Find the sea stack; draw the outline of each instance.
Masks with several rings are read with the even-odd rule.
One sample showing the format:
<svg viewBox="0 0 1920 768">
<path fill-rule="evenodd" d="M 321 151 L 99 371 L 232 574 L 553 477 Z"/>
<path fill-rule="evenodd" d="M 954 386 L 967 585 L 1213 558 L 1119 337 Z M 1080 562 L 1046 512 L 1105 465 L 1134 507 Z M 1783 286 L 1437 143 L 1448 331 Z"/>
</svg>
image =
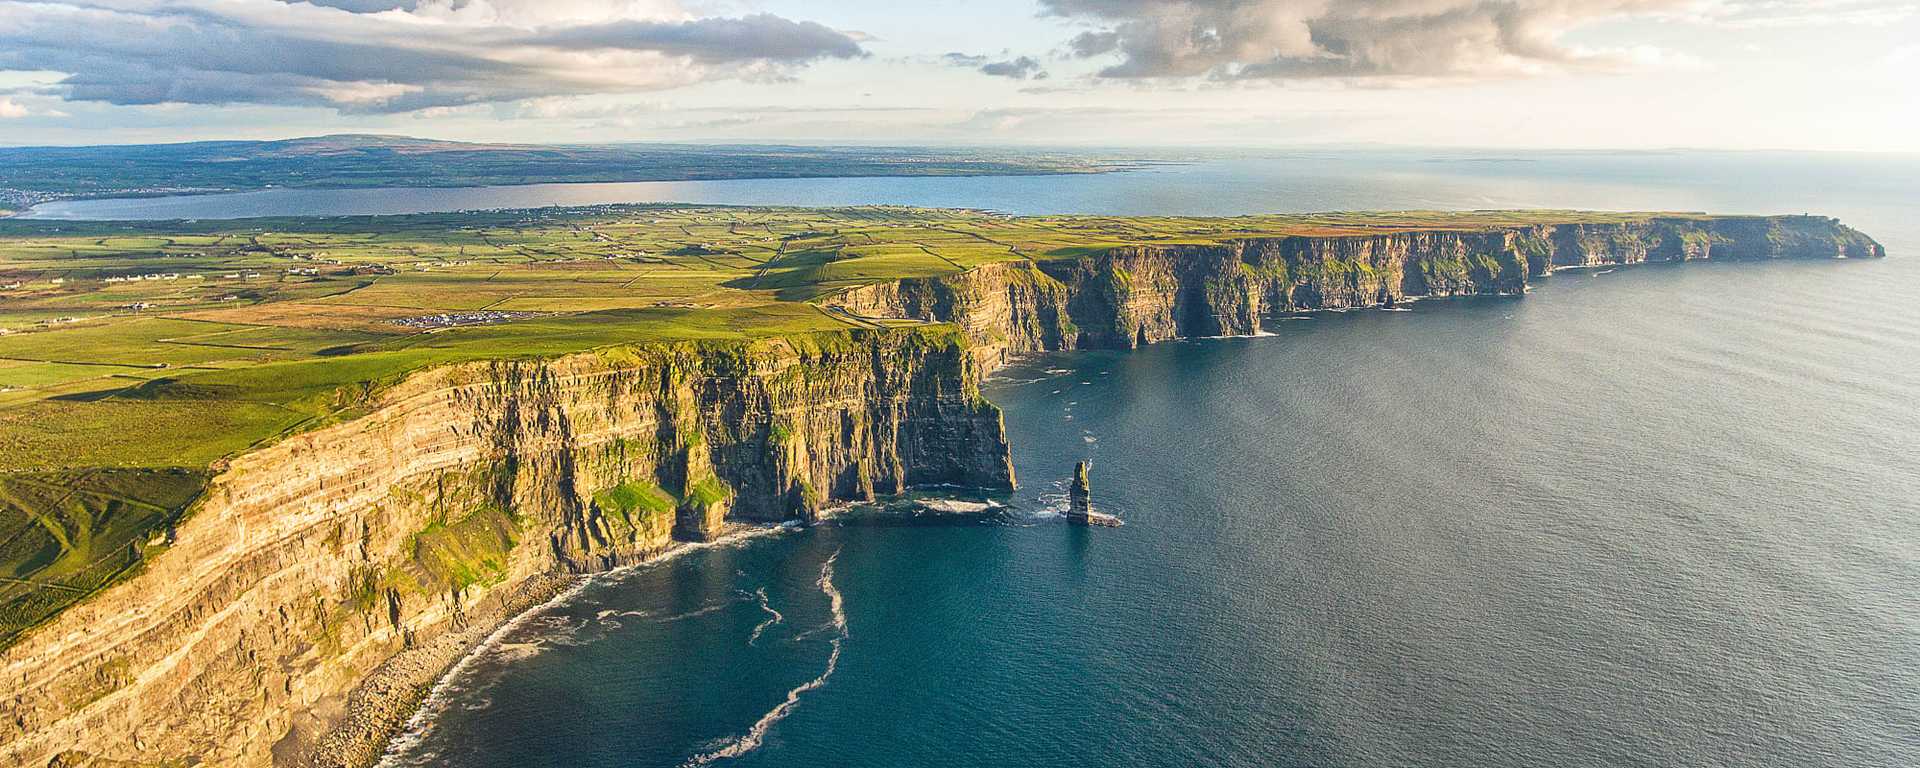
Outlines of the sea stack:
<svg viewBox="0 0 1920 768">
<path fill-rule="evenodd" d="M 1088 462 L 1083 460 L 1077 464 L 1069 495 L 1069 509 L 1067 514 L 1068 522 L 1079 525 L 1090 525 L 1092 513 Z"/>
</svg>

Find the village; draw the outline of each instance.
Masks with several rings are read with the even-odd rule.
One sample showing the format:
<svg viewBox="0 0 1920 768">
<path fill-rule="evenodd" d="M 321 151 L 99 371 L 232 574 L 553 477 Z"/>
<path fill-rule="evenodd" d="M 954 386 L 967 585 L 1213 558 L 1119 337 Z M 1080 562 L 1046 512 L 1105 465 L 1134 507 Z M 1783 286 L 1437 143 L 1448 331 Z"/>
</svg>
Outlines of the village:
<svg viewBox="0 0 1920 768">
<path fill-rule="evenodd" d="M 446 313 L 390 320 L 392 324 L 418 330 L 433 331 L 457 327 L 503 323 L 525 318 L 537 316 L 542 313 L 485 310 L 481 311 Z"/>
</svg>

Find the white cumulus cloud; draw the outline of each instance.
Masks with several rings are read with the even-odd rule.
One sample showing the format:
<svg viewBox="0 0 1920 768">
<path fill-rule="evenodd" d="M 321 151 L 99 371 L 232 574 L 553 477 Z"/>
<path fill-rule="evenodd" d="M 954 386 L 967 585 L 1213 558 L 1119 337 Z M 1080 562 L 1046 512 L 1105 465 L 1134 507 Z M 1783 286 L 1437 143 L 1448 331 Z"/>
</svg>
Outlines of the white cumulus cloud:
<svg viewBox="0 0 1920 768">
<path fill-rule="evenodd" d="M 1045 12 L 1086 23 L 1091 27 L 1068 43 L 1073 54 L 1088 58 L 1106 57 L 1112 62 L 1099 73 L 1109 78 L 1169 78 L 1268 79 L 1509 76 L 1560 70 L 1628 67 L 1650 56 L 1644 49 L 1607 50 L 1569 45 L 1564 39 L 1569 32 L 1604 21 L 1684 10 L 1698 0 L 1040 0 Z"/>
<path fill-rule="evenodd" d="M 325 0 L 314 2 L 259 0 L 0 0 L 0 70 L 64 72 L 53 91 L 65 99 L 116 104 L 270 104 L 330 107 L 349 112 L 399 112 L 540 97 L 661 90 L 715 79 L 777 77 L 815 60 L 865 56 L 854 35 L 813 22 L 760 14 L 737 17 L 700 17 L 667 0 Z"/>
</svg>

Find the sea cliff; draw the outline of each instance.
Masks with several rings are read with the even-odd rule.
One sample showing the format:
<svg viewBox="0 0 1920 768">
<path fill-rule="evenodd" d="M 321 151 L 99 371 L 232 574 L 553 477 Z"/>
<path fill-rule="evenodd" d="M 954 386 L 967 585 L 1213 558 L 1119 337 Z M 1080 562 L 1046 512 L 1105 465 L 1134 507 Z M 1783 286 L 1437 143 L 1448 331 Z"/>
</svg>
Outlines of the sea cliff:
<svg viewBox="0 0 1920 768">
<path fill-rule="evenodd" d="M 812 517 L 825 504 L 864 499 L 927 483 L 1010 489 L 1013 480 L 998 410 L 978 394 L 979 373 L 950 329 L 912 328 L 809 335 L 783 340 L 616 348 L 552 359 L 462 364 L 420 372 L 383 394 L 367 415 L 238 457 L 219 474 L 175 534 L 174 547 L 139 576 L 65 612 L 0 654 L 6 717 L 0 724 L 0 764 L 168 763 L 366 765 L 436 676 L 467 644 L 435 641 L 493 625 L 574 575 L 639 561 L 683 539 L 710 539 L 726 519 L 771 521 Z M 375 677 L 378 686 L 347 694 L 391 659 L 420 673 Z"/>
<path fill-rule="evenodd" d="M 1884 258 L 1884 248 L 1867 236 L 1824 216 L 1746 217 L 1675 216 L 1615 223 L 1544 224 L 1471 230 L 1446 229 L 1318 236 L 1257 237 L 1202 244 L 1129 245 L 1073 257 L 996 264 L 953 276 L 910 279 L 850 289 L 825 301 L 854 315 L 955 323 L 969 334 L 983 363 L 995 364 L 1013 354 L 1082 348 L 1122 349 L 1179 338 L 1258 334 L 1264 318 L 1287 313 L 1386 306 L 1427 298 L 1524 294 L 1532 281 L 1562 269 L 1703 260 Z"/>
<path fill-rule="evenodd" d="M 1261 333 L 1264 319 L 1289 312 L 1391 305 L 1427 297 L 1515 295 L 1558 269 L 1703 259 L 1878 258 L 1885 250 L 1864 235 L 1821 217 L 1668 217 L 1626 222 L 1347 233 L 1124 245 L 1061 256 L 997 262 L 943 276 L 884 281 L 831 294 L 819 303 L 864 324 L 888 317 L 952 324 L 802 334 L 770 340 L 618 346 L 556 357 L 448 364 L 415 373 L 379 393 L 359 418 L 286 438 L 227 462 L 171 536 L 173 546 L 138 575 L 71 608 L 0 653 L 0 764 L 367 765 L 445 667 L 502 620 L 567 586 L 576 575 L 641 561 L 680 542 L 720 536 L 728 521 L 812 520 L 823 507 L 935 483 L 1006 489 L 1015 482 L 998 410 L 979 395 L 983 375 L 1017 354 L 1080 348 L 1127 348 L 1168 339 Z"/>
</svg>

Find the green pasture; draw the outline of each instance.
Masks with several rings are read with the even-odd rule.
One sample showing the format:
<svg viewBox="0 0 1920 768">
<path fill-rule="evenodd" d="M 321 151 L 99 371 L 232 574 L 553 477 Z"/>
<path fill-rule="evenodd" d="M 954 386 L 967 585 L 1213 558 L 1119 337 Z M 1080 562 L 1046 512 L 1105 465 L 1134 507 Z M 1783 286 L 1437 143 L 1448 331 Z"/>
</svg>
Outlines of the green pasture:
<svg viewBox="0 0 1920 768">
<path fill-rule="evenodd" d="M 162 529 L 179 519 L 219 461 L 293 433 L 350 418 L 372 404 L 383 388 L 427 367 L 483 360 L 544 357 L 660 341 L 733 341 L 842 332 L 853 326 L 808 302 L 828 292 L 883 280 L 943 275 L 998 261 L 1078 258 L 1136 244 L 1209 243 L 1254 237 L 1371 235 L 1410 229 L 1479 230 L 1552 222 L 1613 222 L 1647 218 L 1649 214 L 1550 212 L 1342 213 L 1224 218 L 1010 217 L 980 212 L 877 207 L 836 209 L 610 206 L 578 209 L 210 222 L 44 222 L 0 219 L 0 286 L 0 297 L 0 642 L 130 571 L 164 547 Z M 495 518 L 483 515 L 421 533 L 419 561 L 445 564 L 416 574 L 425 584 L 490 579 L 493 552 L 512 543 Z M 649 488 L 620 488 L 602 494 L 595 503 L 632 526 L 668 501 Z M 460 327 L 438 327 L 418 319 L 450 315 Z"/>
</svg>

